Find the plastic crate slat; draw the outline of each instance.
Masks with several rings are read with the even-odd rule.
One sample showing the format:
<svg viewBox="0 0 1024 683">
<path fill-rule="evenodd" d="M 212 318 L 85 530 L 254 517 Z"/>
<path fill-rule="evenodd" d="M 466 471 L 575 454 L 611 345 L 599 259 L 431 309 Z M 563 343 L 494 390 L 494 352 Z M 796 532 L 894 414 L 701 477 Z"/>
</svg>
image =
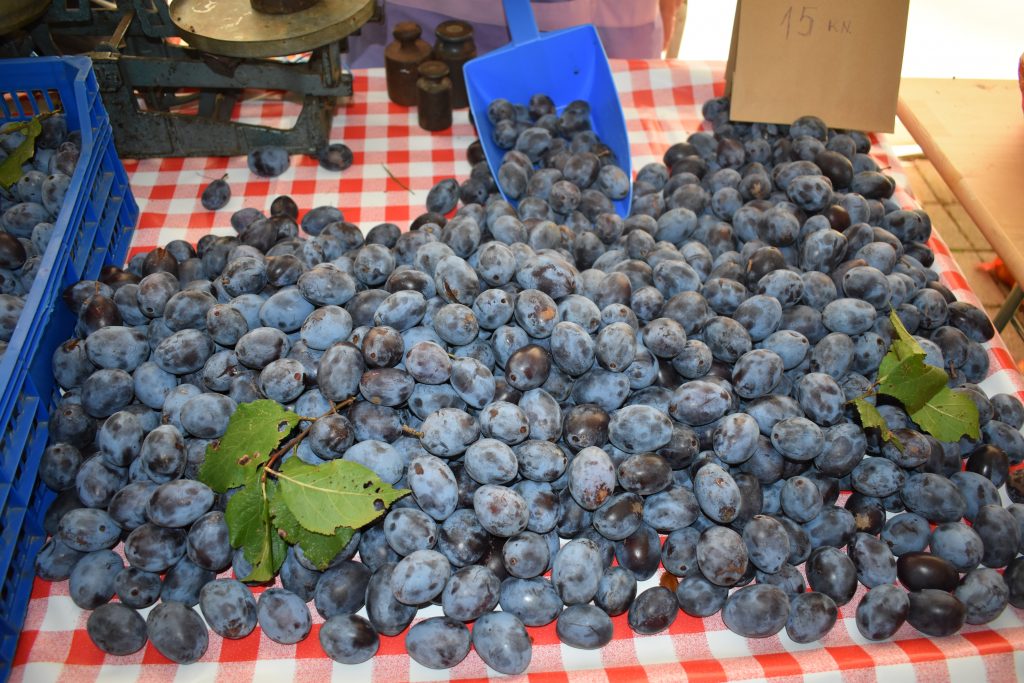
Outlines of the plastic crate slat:
<svg viewBox="0 0 1024 683">
<path fill-rule="evenodd" d="M 14 549 L 18 544 L 23 523 L 28 507 L 24 506 L 6 508 L 3 518 L 4 529 L 0 535 L 0 539 L 6 548 Z M 13 553 L 2 553 L 0 557 L 0 573 L 6 577 L 9 570 L 18 564 Z M 13 596 L 13 592 L 8 591 L 9 600 Z"/>
<path fill-rule="evenodd" d="M 49 327 L 46 329 L 68 329 L 68 334 L 58 339 L 56 335 L 46 334 L 35 340 L 33 346 L 28 349 L 33 355 L 23 372 L 26 384 L 31 383 L 32 387 L 23 387 L 22 391 L 32 391 L 42 398 L 43 419 L 47 419 L 55 402 L 51 398 L 59 397 L 59 390 L 52 376 L 52 357 L 55 350 L 67 337 L 71 336 L 75 321 L 75 317 L 59 299 L 54 304 L 52 309 L 46 317 Z"/>
<path fill-rule="evenodd" d="M 103 222 L 103 215 L 113 182 L 113 173 L 100 173 L 93 187 L 93 194 L 99 201 L 90 203 L 86 208 L 85 213 L 89 220 L 84 222 L 79 241 L 76 245 L 79 251 L 72 263 L 75 272 L 80 275 L 79 279 L 94 279 L 99 273 L 100 267 L 90 262 L 91 251 L 97 244 L 102 245 L 104 237 L 100 228 Z"/>
<path fill-rule="evenodd" d="M 42 455 L 46 447 L 48 436 L 48 423 L 44 420 L 42 415 L 37 415 L 35 422 L 35 429 L 30 433 L 28 442 L 25 448 L 25 453 L 18 465 L 10 498 L 5 505 L 28 506 L 37 482 L 36 480 Z"/>
<path fill-rule="evenodd" d="M 23 451 L 28 445 L 31 432 L 35 427 L 38 416 L 39 397 L 35 395 L 28 395 L 20 402 L 24 409 L 21 415 L 15 418 L 15 423 L 10 433 L 10 441 L 4 444 L 5 451 L 0 462 L 0 478 L 9 483 L 13 480 L 18 463 L 21 459 Z M 0 508 L 3 507 L 4 499 L 0 497 Z"/>
<path fill-rule="evenodd" d="M 16 568 L 11 571 L 11 578 L 16 580 L 19 585 L 27 585 L 28 590 L 19 590 L 11 595 L 5 611 L 8 616 L 3 620 L 13 632 L 9 635 L 4 635 L 0 641 L 0 675 L 8 676 L 17 645 L 31 593 L 31 588 L 34 577 L 34 560 Z M 45 542 L 45 537 L 37 535 L 20 541 L 18 551 L 28 557 L 34 558 Z"/>
<path fill-rule="evenodd" d="M 56 498 L 57 494 L 41 484 L 36 487 L 29 505 L 29 512 L 26 516 L 22 531 L 21 542 L 26 542 L 33 537 L 39 536 L 45 540 L 47 535 L 44 526 L 44 516 L 50 505 Z M 34 565 L 34 555 L 31 559 Z"/>
<path fill-rule="evenodd" d="M 0 479 L 6 484 L 13 482 L 18 463 L 24 450 L 28 443 L 29 435 L 35 424 L 39 400 L 38 396 L 28 396 L 19 402 L 19 407 L 31 408 L 31 410 L 22 410 L 21 414 L 13 416 L 12 425 L 9 421 L 9 430 L 5 434 L 4 451 L 0 457 Z M 4 498 L 0 494 L 0 510 L 3 506 Z"/>
<path fill-rule="evenodd" d="M 40 91 L 43 99 L 46 105 L 48 111 L 54 111 L 56 107 L 51 97 L 51 89 L 44 89 Z"/>
<path fill-rule="evenodd" d="M 111 246 L 116 232 L 116 225 L 119 217 L 120 199 L 115 193 L 116 188 L 111 174 L 111 181 L 107 186 L 108 199 L 99 223 L 93 243 L 93 249 L 87 271 L 92 272 L 94 265 L 98 263 L 102 268 L 102 259 Z"/>
</svg>

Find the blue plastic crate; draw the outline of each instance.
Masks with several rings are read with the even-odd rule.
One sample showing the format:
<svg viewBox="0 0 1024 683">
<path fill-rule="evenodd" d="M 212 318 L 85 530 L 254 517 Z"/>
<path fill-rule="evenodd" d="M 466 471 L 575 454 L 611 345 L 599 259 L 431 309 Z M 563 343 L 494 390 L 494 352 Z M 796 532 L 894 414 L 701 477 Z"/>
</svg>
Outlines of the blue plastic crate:
<svg viewBox="0 0 1024 683">
<path fill-rule="evenodd" d="M 0 435 L 0 663 L 0 681 L 8 677 L 32 588 L 35 556 L 46 539 L 42 517 L 55 495 L 37 480 L 38 462 L 48 438 L 48 419 L 61 393 L 52 376 L 51 361 L 55 348 L 74 333 L 75 317 L 60 299 L 63 289 L 81 279 L 96 279 L 104 265 L 123 265 L 140 211 L 131 193 L 126 172 L 115 151 L 109 119 L 101 101 L 90 59 L 83 57 L 0 60 L 0 124 L 24 119 L 60 107 L 65 111 L 69 131 L 81 131 L 81 155 L 35 281 L 29 293 L 19 323 L 0 362 Z"/>
</svg>

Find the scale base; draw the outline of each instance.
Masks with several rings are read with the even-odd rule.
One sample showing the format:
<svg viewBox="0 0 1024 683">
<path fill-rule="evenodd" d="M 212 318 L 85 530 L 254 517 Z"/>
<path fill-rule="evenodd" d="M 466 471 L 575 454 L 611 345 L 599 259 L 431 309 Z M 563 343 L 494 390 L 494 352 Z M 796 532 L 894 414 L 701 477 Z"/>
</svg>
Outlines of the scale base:
<svg viewBox="0 0 1024 683">
<path fill-rule="evenodd" d="M 341 54 L 345 48 L 345 38 L 374 15 L 375 0 L 320 0 L 327 8 L 340 1 L 358 10 L 328 27 L 341 35 L 318 45 L 311 44 L 327 35 L 322 30 L 297 36 L 284 31 L 286 41 L 277 44 L 276 54 L 299 47 L 313 52 L 307 61 L 292 63 L 255 56 L 255 52 L 267 52 L 266 40 L 246 40 L 248 55 L 225 55 L 175 44 L 182 31 L 173 22 L 165 0 L 116 0 L 116 10 L 102 10 L 74 0 L 54 0 L 47 13 L 31 32 L 38 53 L 59 55 L 68 44 L 92 57 L 101 95 L 112 122 L 116 149 L 122 158 L 214 156 L 246 155 L 254 147 L 270 145 L 281 146 L 291 153 L 314 154 L 328 144 L 332 118 L 336 107 L 352 95 L 352 77 L 341 69 Z M 286 91 L 303 106 L 294 127 L 287 129 L 231 121 L 236 104 L 248 89 Z M 265 15 L 287 28 L 290 15 Z M 212 48 L 223 36 L 210 42 L 197 41 Z M 202 0 L 213 7 L 223 0 Z"/>
</svg>

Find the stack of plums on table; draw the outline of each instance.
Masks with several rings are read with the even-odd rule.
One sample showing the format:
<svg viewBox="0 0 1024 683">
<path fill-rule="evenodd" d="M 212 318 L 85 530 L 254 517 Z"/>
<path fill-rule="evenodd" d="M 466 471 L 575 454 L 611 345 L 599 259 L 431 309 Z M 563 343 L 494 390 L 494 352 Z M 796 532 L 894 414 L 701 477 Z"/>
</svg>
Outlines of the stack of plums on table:
<svg viewBox="0 0 1024 683">
<path fill-rule="evenodd" d="M 92 613 L 89 632 L 105 652 L 132 652 L 148 640 L 176 662 L 195 661 L 206 649 L 207 627 L 227 638 L 243 637 L 259 623 L 267 637 L 293 643 L 311 631 L 310 603 L 325 620 L 318 633 L 326 653 L 339 662 L 363 662 L 376 652 L 379 636 L 404 633 L 409 656 L 427 667 L 452 667 L 472 650 L 501 673 L 522 672 L 532 659 L 528 628 L 553 623 L 562 642 L 584 649 L 607 645 L 620 613 L 637 634 L 661 633 L 677 619 L 721 614 L 731 631 L 753 638 L 785 631 L 798 643 L 824 638 L 862 583 L 868 590 L 856 603 L 856 625 L 867 639 L 886 639 L 906 622 L 928 636 L 995 619 L 1009 603 L 1024 606 L 1024 563 L 1018 555 L 1024 520 L 1024 483 L 1008 469 L 1024 459 L 1023 410 L 1016 397 L 983 393 L 992 327 L 982 310 L 955 300 L 933 270 L 928 216 L 893 202 L 894 185 L 869 155 L 869 138 L 805 116 L 789 126 L 731 123 L 725 99 L 704 105 L 708 126 L 637 172 L 631 216 L 615 216 L 610 204 L 622 190 L 614 159 L 592 132 L 583 102 L 558 113 L 541 95 L 527 103 L 496 103 L 490 111 L 507 152 L 499 179 L 519 207 L 505 202 L 479 160 L 467 181 L 439 181 L 408 231 L 386 222 L 364 234 L 334 207 L 315 207 L 300 216 L 294 201 L 276 200 L 269 215 L 250 207 L 231 215 L 235 236 L 204 236 L 195 248 L 179 240 L 132 259 L 125 270 L 71 288 L 66 297 L 81 312 L 77 336 L 58 348 L 52 364 L 64 394 L 39 473 L 60 496 L 45 520 L 53 536 L 36 562 L 44 579 L 70 579 L 72 599 Z M 223 514 L 225 500 L 193 480 L 209 443 L 222 435 L 237 405 L 266 397 L 308 417 L 353 396 L 354 404 L 317 424 L 292 456 L 314 464 L 341 457 L 368 465 L 387 483 L 413 489 L 320 572 L 293 546 L 280 570 L 280 585 L 255 598 L 241 582 L 251 567 L 231 545 Z M 876 400 L 901 449 L 862 427 L 847 400 L 868 393 L 892 339 L 891 308 L 980 415 L 981 438 L 945 444 L 920 431 L 901 407 Z M 161 600 L 145 620 L 135 611 Z M 127 565 L 112 550 L 123 540 Z"/>
</svg>

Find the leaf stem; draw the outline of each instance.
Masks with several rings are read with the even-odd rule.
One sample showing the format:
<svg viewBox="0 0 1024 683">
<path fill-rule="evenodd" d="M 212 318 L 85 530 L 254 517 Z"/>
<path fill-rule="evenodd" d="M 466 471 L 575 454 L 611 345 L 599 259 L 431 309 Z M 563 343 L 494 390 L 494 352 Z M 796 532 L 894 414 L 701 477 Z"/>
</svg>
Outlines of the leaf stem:
<svg viewBox="0 0 1024 683">
<path fill-rule="evenodd" d="M 333 405 L 332 410 L 320 417 L 324 417 L 327 415 L 346 408 L 350 406 L 355 403 L 357 397 L 353 396 Z"/>
<path fill-rule="evenodd" d="M 60 107 L 54 110 L 47 112 L 42 112 L 32 117 L 31 119 L 17 123 L 4 127 L 3 131 L 5 134 L 19 131 L 28 128 L 33 121 L 42 121 L 63 111 Z"/>
<path fill-rule="evenodd" d="M 418 438 L 423 438 L 424 433 L 406 425 L 402 425 L 402 431 L 406 434 Z"/>
<path fill-rule="evenodd" d="M 283 455 L 293 448 L 297 448 L 300 443 L 311 431 L 317 420 L 332 414 L 351 405 L 356 401 L 355 397 L 351 397 L 336 404 L 331 401 L 331 409 L 326 412 L 322 415 L 316 418 L 300 418 L 311 421 L 309 425 L 273 452 L 268 460 L 263 467 L 263 472 L 261 476 L 261 482 L 265 483 L 268 472 L 271 472 L 271 466 L 275 464 Z M 276 475 L 278 472 L 272 472 Z"/>
<path fill-rule="evenodd" d="M 310 432 L 315 422 L 313 422 L 299 433 L 274 452 L 270 457 L 263 467 L 263 474 L 260 481 L 265 482 L 267 473 L 272 465 L 276 463 L 285 453 L 292 448 L 297 446 Z"/>
<path fill-rule="evenodd" d="M 380 164 L 390 178 L 401 187 L 406 190 L 412 195 L 415 194 L 412 189 L 396 177 L 389 168 L 385 164 Z"/>
<path fill-rule="evenodd" d="M 846 404 L 852 404 L 858 400 L 866 399 L 868 397 L 877 394 L 876 388 L 880 382 L 876 380 L 869 389 L 859 396 L 856 397 L 847 401 Z"/>
</svg>

